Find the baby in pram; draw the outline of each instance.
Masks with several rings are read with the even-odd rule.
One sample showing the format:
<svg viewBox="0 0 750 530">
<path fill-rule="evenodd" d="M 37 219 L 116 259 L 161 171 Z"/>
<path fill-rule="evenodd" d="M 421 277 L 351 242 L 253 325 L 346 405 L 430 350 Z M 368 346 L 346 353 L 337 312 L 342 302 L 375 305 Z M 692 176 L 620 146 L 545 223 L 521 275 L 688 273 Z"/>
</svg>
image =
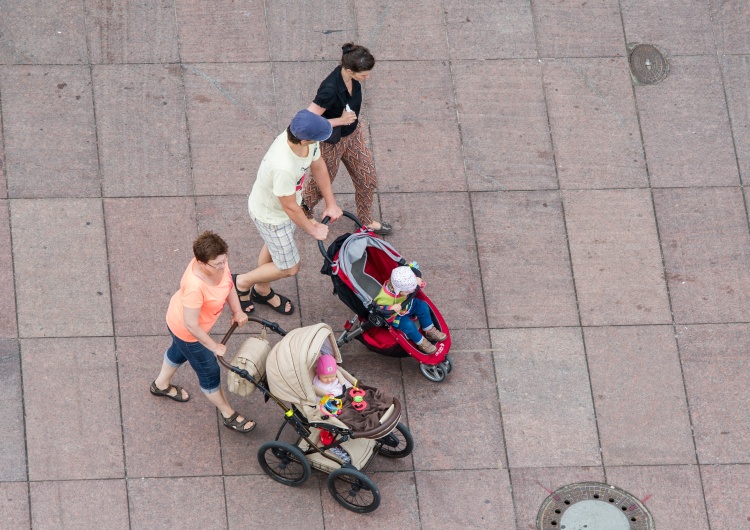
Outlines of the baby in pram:
<svg viewBox="0 0 750 530">
<path fill-rule="evenodd" d="M 316 374 L 313 380 L 313 385 L 328 394 L 339 397 L 344 393 L 345 388 L 349 388 L 353 385 L 345 379 L 340 380 L 337 374 L 338 367 L 331 348 L 327 341 L 321 348 L 319 357 L 316 366 Z"/>
<path fill-rule="evenodd" d="M 435 353 L 436 348 L 432 342 L 438 342 L 446 339 L 447 335 L 436 328 L 432 320 L 429 306 L 419 298 L 408 299 L 409 295 L 413 293 L 417 287 L 424 288 L 425 284 L 421 277 L 418 278 L 411 266 L 400 266 L 393 269 L 389 280 L 384 283 L 379 293 L 374 299 L 375 304 L 386 311 L 393 314 L 385 319 L 395 328 L 403 332 L 416 346 L 423 353 L 429 355 Z M 410 317 L 410 315 L 416 316 L 422 330 L 420 331 Z"/>
</svg>

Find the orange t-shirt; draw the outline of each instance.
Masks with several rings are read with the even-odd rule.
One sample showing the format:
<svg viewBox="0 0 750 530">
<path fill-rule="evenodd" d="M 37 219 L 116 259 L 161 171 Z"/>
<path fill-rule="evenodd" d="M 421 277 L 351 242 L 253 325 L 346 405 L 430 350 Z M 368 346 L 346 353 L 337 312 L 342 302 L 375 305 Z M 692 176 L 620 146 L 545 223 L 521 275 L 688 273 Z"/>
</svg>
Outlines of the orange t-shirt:
<svg viewBox="0 0 750 530">
<path fill-rule="evenodd" d="M 174 335 L 186 342 L 197 342 L 197 339 L 184 327 L 184 320 L 183 307 L 200 308 L 199 325 L 204 331 L 208 333 L 218 318 L 226 302 L 228 296 L 233 286 L 231 275 L 228 264 L 224 269 L 224 274 L 218 285 L 214 286 L 209 285 L 193 272 L 193 266 L 198 262 L 194 257 L 183 274 L 180 284 L 180 288 L 171 298 L 166 317 L 167 325 Z"/>
</svg>

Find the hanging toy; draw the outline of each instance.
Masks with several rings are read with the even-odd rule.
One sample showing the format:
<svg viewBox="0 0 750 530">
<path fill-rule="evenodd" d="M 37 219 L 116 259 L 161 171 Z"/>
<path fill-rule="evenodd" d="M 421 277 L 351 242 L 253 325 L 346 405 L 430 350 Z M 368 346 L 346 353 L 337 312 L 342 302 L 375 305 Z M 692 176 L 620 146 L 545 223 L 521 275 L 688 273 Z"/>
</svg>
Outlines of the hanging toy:
<svg viewBox="0 0 750 530">
<path fill-rule="evenodd" d="M 325 395 L 321 398 L 319 407 L 322 413 L 326 415 L 332 415 L 337 416 L 341 414 L 342 410 L 343 403 L 341 399 L 337 398 L 332 394 Z"/>
<path fill-rule="evenodd" d="M 364 397 L 367 393 L 363 390 L 356 387 L 350 388 L 349 394 L 352 399 L 352 406 L 356 411 L 360 412 L 366 409 L 368 405 L 366 401 L 364 401 Z"/>
</svg>

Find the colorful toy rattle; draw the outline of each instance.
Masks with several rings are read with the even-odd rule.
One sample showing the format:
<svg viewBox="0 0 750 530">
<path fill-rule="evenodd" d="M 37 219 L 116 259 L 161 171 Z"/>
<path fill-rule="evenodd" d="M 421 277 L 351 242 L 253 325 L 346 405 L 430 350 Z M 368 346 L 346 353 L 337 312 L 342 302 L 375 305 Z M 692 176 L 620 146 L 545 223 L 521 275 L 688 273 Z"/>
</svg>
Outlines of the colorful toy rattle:
<svg viewBox="0 0 750 530">
<path fill-rule="evenodd" d="M 321 398 L 319 408 L 323 414 L 339 416 L 342 412 L 342 408 L 343 404 L 341 399 L 337 398 L 332 394 L 329 394 Z"/>
<path fill-rule="evenodd" d="M 356 387 L 350 389 L 349 393 L 352 399 L 352 406 L 356 411 L 360 412 L 367 408 L 368 405 L 366 401 L 364 401 L 364 397 L 367 393 L 363 390 Z"/>
</svg>

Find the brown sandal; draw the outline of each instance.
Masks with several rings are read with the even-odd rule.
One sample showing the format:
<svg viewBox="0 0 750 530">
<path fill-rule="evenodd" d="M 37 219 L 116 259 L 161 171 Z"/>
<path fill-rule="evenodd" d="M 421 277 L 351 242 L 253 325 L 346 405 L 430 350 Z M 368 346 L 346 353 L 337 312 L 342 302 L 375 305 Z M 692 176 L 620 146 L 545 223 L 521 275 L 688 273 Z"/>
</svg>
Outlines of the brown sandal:
<svg viewBox="0 0 750 530">
<path fill-rule="evenodd" d="M 222 416 L 223 422 L 226 427 L 235 431 L 245 434 L 251 432 L 255 428 L 257 424 L 255 422 L 246 418 L 244 421 L 239 422 L 237 419 L 239 413 L 235 411 L 233 415 L 227 418 Z M 248 429 L 244 428 L 247 423 L 252 422 L 253 426 Z"/>
<path fill-rule="evenodd" d="M 183 389 L 182 387 L 170 384 L 166 389 L 162 390 L 157 387 L 155 381 L 150 385 L 150 391 L 152 395 L 159 396 L 167 397 L 173 400 L 180 402 L 185 402 L 189 401 L 190 397 L 189 395 L 185 398 L 182 397 L 182 393 Z M 173 388 L 177 390 L 175 395 L 170 395 L 170 393 Z"/>
</svg>

